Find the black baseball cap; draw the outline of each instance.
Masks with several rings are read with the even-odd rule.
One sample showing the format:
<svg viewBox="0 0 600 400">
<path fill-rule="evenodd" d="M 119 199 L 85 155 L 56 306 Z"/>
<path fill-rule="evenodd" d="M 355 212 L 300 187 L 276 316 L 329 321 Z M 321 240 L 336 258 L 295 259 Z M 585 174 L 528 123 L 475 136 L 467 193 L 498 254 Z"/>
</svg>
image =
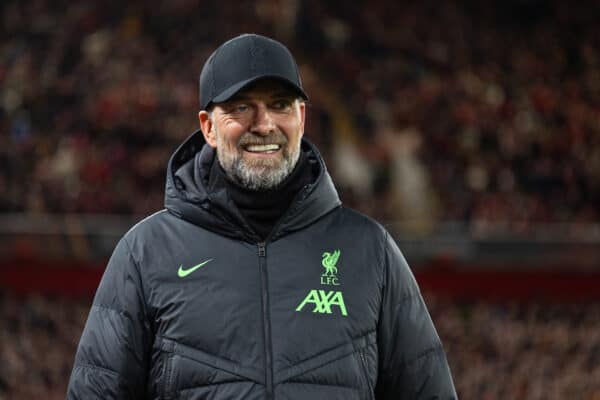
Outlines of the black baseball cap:
<svg viewBox="0 0 600 400">
<path fill-rule="evenodd" d="M 224 43 L 215 50 L 205 63 L 202 69 L 199 82 L 200 94 L 200 109 L 205 110 L 210 104 L 226 101 L 243 88 L 260 79 L 269 78 L 280 80 L 288 85 L 304 99 L 309 99 L 303 90 L 297 65 L 290 51 L 281 43 L 272 39 L 256 34 L 243 34 Z"/>
</svg>

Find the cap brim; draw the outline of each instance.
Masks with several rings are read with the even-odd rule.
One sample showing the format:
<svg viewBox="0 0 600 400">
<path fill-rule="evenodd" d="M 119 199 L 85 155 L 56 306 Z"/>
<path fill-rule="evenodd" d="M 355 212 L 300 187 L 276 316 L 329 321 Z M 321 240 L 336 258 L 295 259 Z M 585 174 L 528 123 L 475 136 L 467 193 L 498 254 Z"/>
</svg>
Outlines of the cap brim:
<svg viewBox="0 0 600 400">
<path fill-rule="evenodd" d="M 223 91 L 219 95 L 215 96 L 209 104 L 207 104 L 207 108 L 211 103 L 217 103 L 224 102 L 228 100 L 241 90 L 253 83 L 259 80 L 266 79 L 273 79 L 278 80 L 288 85 L 288 86 L 305 100 L 308 100 L 308 97 L 304 91 L 294 83 L 283 77 L 275 75 L 261 75 L 239 82 Z"/>
</svg>

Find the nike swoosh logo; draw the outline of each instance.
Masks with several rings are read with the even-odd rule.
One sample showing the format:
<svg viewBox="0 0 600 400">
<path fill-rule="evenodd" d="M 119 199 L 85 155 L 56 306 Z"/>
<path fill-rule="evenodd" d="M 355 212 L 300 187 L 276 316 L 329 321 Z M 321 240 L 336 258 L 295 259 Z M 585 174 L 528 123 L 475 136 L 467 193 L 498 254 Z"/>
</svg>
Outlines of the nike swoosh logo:
<svg viewBox="0 0 600 400">
<path fill-rule="evenodd" d="M 209 259 L 188 269 L 183 269 L 183 265 L 180 265 L 178 272 L 178 277 L 183 278 L 200 268 L 208 263 L 214 259 Z"/>
</svg>

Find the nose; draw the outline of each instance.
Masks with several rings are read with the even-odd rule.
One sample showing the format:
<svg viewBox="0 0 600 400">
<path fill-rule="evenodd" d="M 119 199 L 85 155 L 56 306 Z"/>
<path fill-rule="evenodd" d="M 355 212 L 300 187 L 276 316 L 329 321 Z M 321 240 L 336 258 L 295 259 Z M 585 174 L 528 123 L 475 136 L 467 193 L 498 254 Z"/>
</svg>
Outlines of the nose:
<svg viewBox="0 0 600 400">
<path fill-rule="evenodd" d="M 272 116 L 267 106 L 263 102 L 256 105 L 254 117 L 252 125 L 250 129 L 252 133 L 260 135 L 268 135 L 275 132 L 275 124 Z"/>
</svg>

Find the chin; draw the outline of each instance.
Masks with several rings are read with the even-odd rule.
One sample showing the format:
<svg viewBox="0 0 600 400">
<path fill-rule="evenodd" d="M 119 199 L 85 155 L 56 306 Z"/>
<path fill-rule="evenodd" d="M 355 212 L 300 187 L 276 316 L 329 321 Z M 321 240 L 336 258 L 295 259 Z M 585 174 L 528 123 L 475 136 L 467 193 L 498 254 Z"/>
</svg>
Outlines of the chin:
<svg viewBox="0 0 600 400">
<path fill-rule="evenodd" d="M 249 169 L 258 169 L 257 173 L 264 173 L 282 168 L 283 164 L 283 161 L 281 157 L 268 157 L 262 156 L 254 158 L 254 157 L 245 159 L 245 167 Z"/>
</svg>

